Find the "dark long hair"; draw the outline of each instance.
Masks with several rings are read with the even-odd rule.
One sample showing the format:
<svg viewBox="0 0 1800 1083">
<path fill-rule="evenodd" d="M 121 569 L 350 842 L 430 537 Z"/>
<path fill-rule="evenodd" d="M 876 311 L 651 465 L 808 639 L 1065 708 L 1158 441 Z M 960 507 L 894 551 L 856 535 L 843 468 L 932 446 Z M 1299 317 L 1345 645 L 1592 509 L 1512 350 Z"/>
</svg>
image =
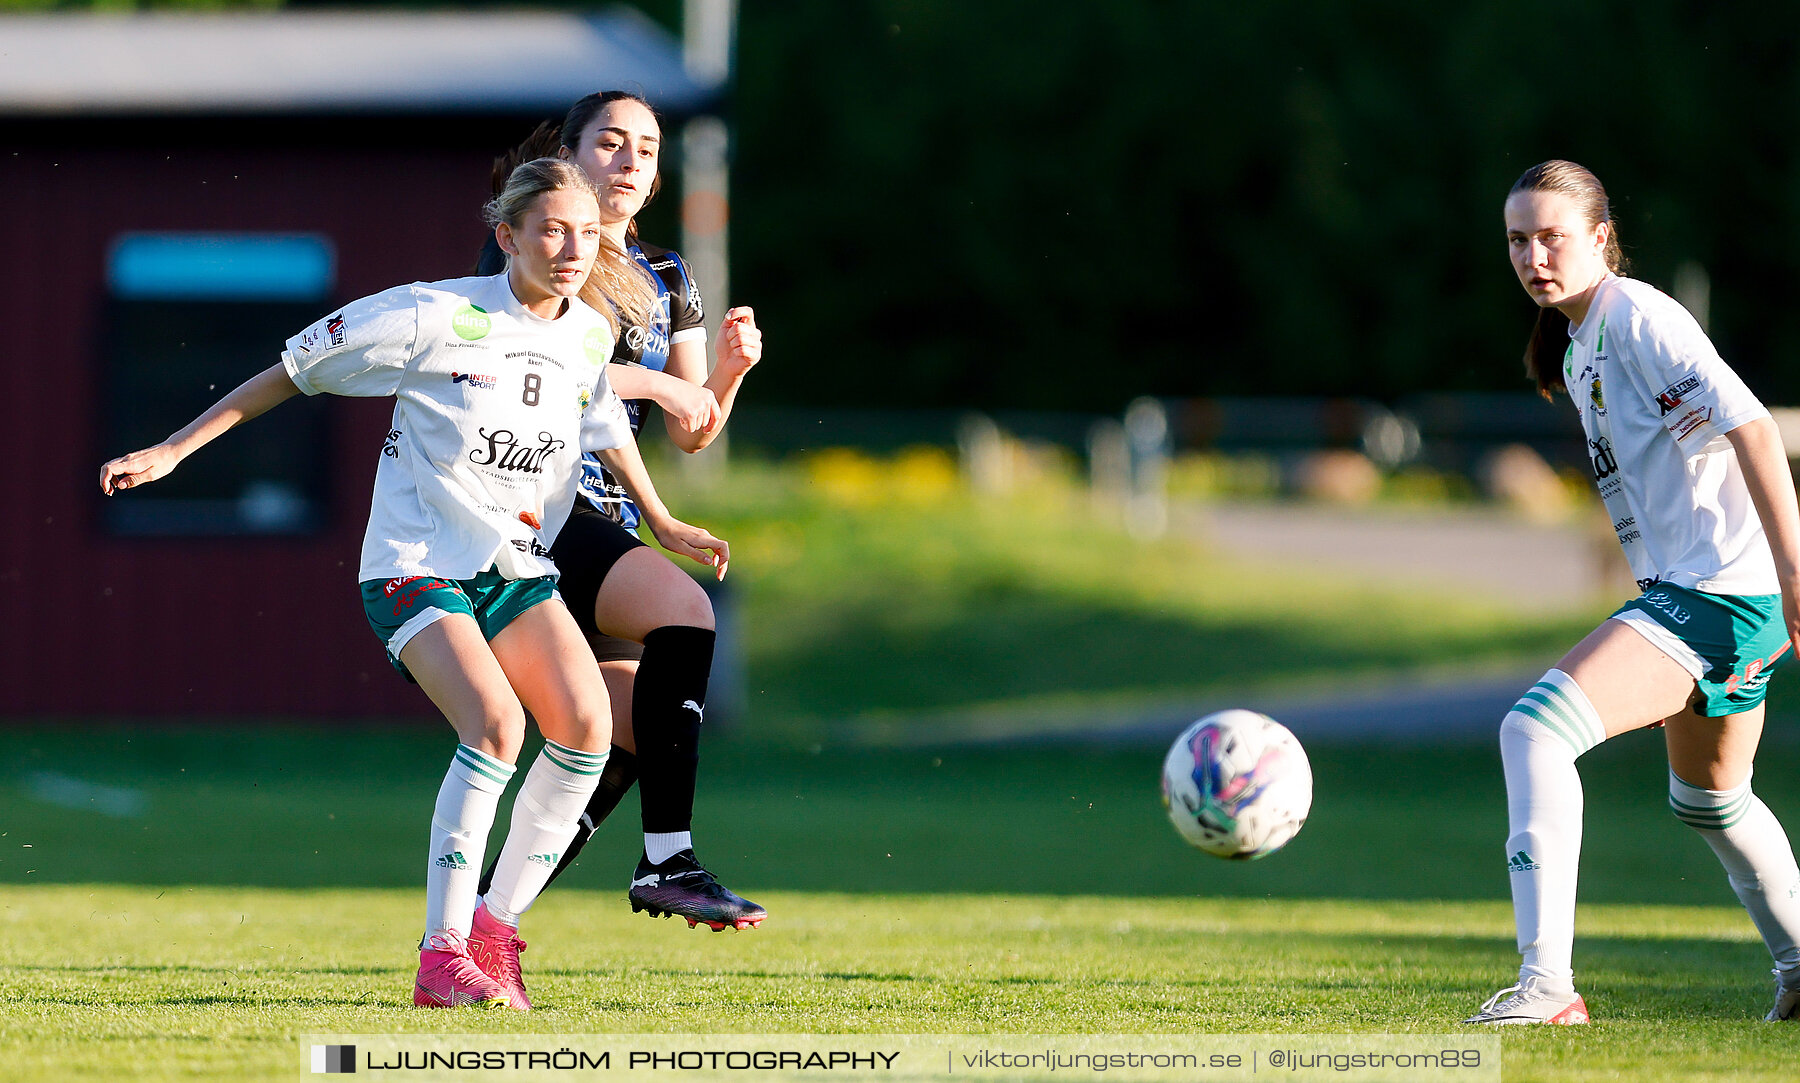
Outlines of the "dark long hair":
<svg viewBox="0 0 1800 1083">
<path fill-rule="evenodd" d="M 1507 196 L 1521 192 L 1551 192 L 1572 197 L 1590 228 L 1595 228 L 1604 223 L 1610 227 L 1603 255 L 1608 270 L 1623 275 L 1629 266 L 1620 244 L 1618 226 L 1612 215 L 1606 191 L 1594 173 L 1579 164 L 1564 160 L 1550 160 L 1530 167 L 1515 182 Z M 1561 372 L 1563 359 L 1568 343 L 1569 320 L 1552 307 L 1540 307 L 1525 351 L 1524 362 L 1527 378 L 1534 382 L 1540 395 L 1548 400 L 1557 389 L 1567 392 Z"/>
<path fill-rule="evenodd" d="M 585 129 L 606 105 L 622 100 L 635 101 L 648 109 L 661 128 L 661 117 L 643 96 L 629 91 L 613 90 L 588 94 L 570 107 L 561 123 L 545 120 L 517 147 L 494 160 L 491 177 L 492 190 L 499 195 L 518 166 L 538 159 L 571 156 Z M 628 326 L 647 326 L 655 300 L 651 284 L 629 255 L 615 248 L 611 241 L 603 241 L 602 249 L 582 293 L 584 302 Z M 655 198 L 662 185 L 662 173 L 659 168 L 645 203 Z M 638 243 L 635 220 L 627 224 L 627 245 Z M 484 263 L 492 259 L 492 252 L 484 252 Z"/>
<path fill-rule="evenodd" d="M 494 159 L 491 175 L 491 190 L 497 196 L 503 191 L 514 170 L 524 163 L 543 158 L 558 157 L 558 128 L 555 122 L 547 120 L 540 123 L 528 137 L 515 148 Z"/>
<path fill-rule="evenodd" d="M 572 105 L 558 130 L 559 148 L 567 148 L 572 155 L 580 139 L 596 115 L 608 105 L 620 101 L 634 101 L 650 112 L 660 130 L 662 118 L 648 100 L 634 92 L 615 89 L 587 95 Z M 659 167 L 645 202 L 646 206 L 655 199 L 662 186 L 662 172 Z M 635 219 L 626 226 L 628 243 L 636 243 L 638 239 Z"/>
</svg>

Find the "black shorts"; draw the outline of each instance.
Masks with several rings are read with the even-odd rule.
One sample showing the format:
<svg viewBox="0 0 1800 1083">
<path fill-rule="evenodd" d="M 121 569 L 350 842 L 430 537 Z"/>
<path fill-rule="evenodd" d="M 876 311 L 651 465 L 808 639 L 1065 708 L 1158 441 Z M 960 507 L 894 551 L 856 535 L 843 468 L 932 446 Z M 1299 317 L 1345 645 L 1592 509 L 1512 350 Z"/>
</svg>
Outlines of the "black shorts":
<svg viewBox="0 0 1800 1083">
<path fill-rule="evenodd" d="M 597 593 L 616 562 L 633 549 L 645 547 L 645 543 L 633 533 L 578 498 L 569 518 L 552 547 L 551 554 L 560 572 L 558 590 L 594 652 L 597 661 L 641 660 L 643 647 L 635 641 L 607 635 L 598 630 L 594 621 Z"/>
</svg>

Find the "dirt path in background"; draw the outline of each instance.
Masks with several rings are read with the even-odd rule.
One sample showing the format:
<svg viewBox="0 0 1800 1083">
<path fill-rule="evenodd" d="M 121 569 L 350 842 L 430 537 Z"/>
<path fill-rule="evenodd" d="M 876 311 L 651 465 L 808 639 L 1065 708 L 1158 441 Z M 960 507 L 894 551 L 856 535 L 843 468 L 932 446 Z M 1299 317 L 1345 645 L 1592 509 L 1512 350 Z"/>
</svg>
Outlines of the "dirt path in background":
<svg viewBox="0 0 1800 1083">
<path fill-rule="evenodd" d="M 1520 613 L 1548 615 L 1587 608 L 1599 617 L 1635 592 L 1613 538 L 1600 523 L 1533 524 L 1499 510 L 1344 509 L 1318 505 L 1207 503 L 1171 508 L 1171 528 L 1198 537 L 1232 557 L 1334 576 L 1354 576 L 1391 586 L 1448 588 L 1512 606 Z M 1034 713 L 1030 718 L 937 716 L 862 734 L 859 741 L 879 745 L 1039 742 L 1154 745 L 1169 740 L 1194 718 L 1232 706 L 1259 710 L 1287 724 L 1302 741 L 1491 741 L 1507 711 L 1555 658 L 1462 670 L 1440 668 L 1385 680 L 1358 679 L 1342 686 L 1240 695 L 1229 701 L 1169 701 L 1112 711 L 1080 709 Z"/>
<path fill-rule="evenodd" d="M 1447 587 L 1488 597 L 1530 613 L 1564 612 L 1605 595 L 1623 600 L 1634 592 L 1614 539 L 1602 528 L 1598 532 L 1583 518 L 1557 525 L 1533 524 L 1502 511 L 1482 509 L 1433 510 L 1347 509 L 1318 505 L 1211 503 L 1171 508 L 1172 528 L 1203 538 L 1223 552 L 1247 560 L 1267 560 L 1335 576 L 1352 575 L 1393 584 Z"/>
</svg>

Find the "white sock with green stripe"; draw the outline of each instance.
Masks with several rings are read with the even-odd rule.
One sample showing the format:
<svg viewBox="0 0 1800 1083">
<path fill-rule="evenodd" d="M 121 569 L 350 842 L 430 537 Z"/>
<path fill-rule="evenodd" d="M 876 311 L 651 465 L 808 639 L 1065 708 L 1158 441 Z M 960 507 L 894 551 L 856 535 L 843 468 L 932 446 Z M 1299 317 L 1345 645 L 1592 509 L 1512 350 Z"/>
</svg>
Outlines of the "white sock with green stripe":
<svg viewBox="0 0 1800 1083">
<path fill-rule="evenodd" d="M 510 829 L 496 865 L 490 887 L 483 901 L 490 915 L 514 927 L 547 883 L 576 830 L 578 822 L 598 784 L 610 749 L 593 752 L 574 750 L 548 740 L 529 771 L 515 801 Z"/>
<path fill-rule="evenodd" d="M 460 743 L 440 790 L 432 819 L 427 874 L 426 937 L 450 929 L 465 937 L 470 930 L 488 834 L 495 818 L 499 801 L 516 767 Z"/>
<path fill-rule="evenodd" d="M 1573 991 L 1572 958 L 1577 875 L 1582 832 L 1583 794 L 1575 762 L 1580 755 L 1604 741 L 1604 726 L 1581 688 L 1565 673 L 1553 668 L 1519 700 L 1500 726 L 1500 742 L 1508 801 L 1510 835 L 1506 848 L 1519 950 L 1522 956 L 1521 980 L 1534 979 L 1551 991 Z"/>
<path fill-rule="evenodd" d="M 1746 908 L 1780 970 L 1790 975 L 1800 969 L 1800 871 L 1786 834 L 1773 813 L 1752 793 L 1750 777 L 1730 791 L 1714 791 L 1691 786 L 1670 771 L 1670 807 L 1675 816 L 1700 834 L 1725 867 L 1731 887 Z"/>
</svg>

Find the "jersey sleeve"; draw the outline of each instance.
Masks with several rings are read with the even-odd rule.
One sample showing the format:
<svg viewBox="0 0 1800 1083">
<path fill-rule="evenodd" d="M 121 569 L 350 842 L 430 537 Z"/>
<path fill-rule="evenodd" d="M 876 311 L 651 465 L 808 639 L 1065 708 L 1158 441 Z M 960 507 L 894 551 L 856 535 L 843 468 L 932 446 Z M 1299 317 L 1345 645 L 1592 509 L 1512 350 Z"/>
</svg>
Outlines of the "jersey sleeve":
<svg viewBox="0 0 1800 1083">
<path fill-rule="evenodd" d="M 1663 426 L 1683 448 L 1694 454 L 1721 436 L 1746 423 L 1768 415 L 1768 411 L 1738 375 L 1724 362 L 1703 330 L 1686 310 L 1671 302 L 1652 311 L 1636 312 L 1630 331 L 1630 350 L 1652 406 L 1659 412 Z"/>
<path fill-rule="evenodd" d="M 596 389 L 582 416 L 580 441 L 581 451 L 588 452 L 620 447 L 634 439 L 628 415 L 623 402 L 607 382 L 603 382 Z"/>
<path fill-rule="evenodd" d="M 297 387 L 307 395 L 327 393 L 359 397 L 380 397 L 395 394 L 408 362 L 417 355 L 420 321 L 418 299 L 412 286 L 401 286 L 354 302 L 289 339 L 281 358 L 284 368 Z"/>
<path fill-rule="evenodd" d="M 703 303 L 697 282 L 694 278 L 690 267 L 679 254 L 671 252 L 680 284 L 670 282 L 670 344 L 697 339 L 704 341 L 705 335 Z"/>
</svg>

